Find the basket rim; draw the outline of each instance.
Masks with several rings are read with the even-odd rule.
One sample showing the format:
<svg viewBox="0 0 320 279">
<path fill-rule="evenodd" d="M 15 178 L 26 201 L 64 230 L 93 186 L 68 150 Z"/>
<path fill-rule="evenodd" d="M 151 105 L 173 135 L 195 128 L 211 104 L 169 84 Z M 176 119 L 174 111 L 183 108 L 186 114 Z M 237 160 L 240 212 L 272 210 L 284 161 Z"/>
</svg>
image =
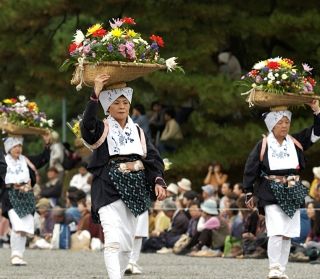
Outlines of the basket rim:
<svg viewBox="0 0 320 279">
<path fill-rule="evenodd" d="M 87 65 L 101 66 L 108 65 L 122 67 L 122 66 L 127 67 L 137 67 L 154 68 L 158 68 L 165 69 L 166 67 L 166 66 L 161 64 L 155 63 L 144 63 L 132 62 L 114 61 L 102 61 L 100 62 L 84 62 L 83 64 L 84 66 Z M 79 66 L 79 62 L 74 65 Z"/>
</svg>

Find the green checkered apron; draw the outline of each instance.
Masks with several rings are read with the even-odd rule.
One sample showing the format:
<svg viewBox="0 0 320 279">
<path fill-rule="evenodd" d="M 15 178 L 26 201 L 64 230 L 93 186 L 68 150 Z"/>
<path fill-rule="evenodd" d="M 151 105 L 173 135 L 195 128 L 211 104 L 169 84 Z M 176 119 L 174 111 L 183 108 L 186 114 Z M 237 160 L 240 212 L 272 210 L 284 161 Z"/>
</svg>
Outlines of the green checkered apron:
<svg viewBox="0 0 320 279">
<path fill-rule="evenodd" d="M 134 171 L 124 173 L 119 170 L 120 163 L 130 162 L 135 161 L 141 159 L 137 156 L 131 156 L 124 159 L 118 158 L 114 160 L 112 158 L 109 162 L 109 175 L 112 181 L 119 193 L 122 200 L 126 205 L 135 217 L 141 214 L 150 208 L 151 204 L 151 185 L 147 183 L 145 175 L 144 170 Z"/>
</svg>

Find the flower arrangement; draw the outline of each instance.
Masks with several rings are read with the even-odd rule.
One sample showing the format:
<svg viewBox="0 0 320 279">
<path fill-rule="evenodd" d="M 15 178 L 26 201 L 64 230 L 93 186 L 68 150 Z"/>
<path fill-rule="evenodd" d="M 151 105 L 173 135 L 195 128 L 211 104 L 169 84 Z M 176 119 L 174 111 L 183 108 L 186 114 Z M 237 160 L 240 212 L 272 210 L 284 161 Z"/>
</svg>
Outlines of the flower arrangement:
<svg viewBox="0 0 320 279">
<path fill-rule="evenodd" d="M 29 127 L 44 128 L 51 128 L 53 125 L 53 119 L 47 119 L 45 112 L 40 112 L 37 103 L 28 101 L 25 96 L 21 95 L 16 98 L 4 99 L 0 104 L 0 119 L 2 123 L 9 123 L 17 125 L 17 126 L 29 128 Z"/>
<path fill-rule="evenodd" d="M 87 29 L 86 36 L 81 30 L 77 30 L 75 34 L 72 42 L 69 46 L 69 53 L 70 57 L 61 65 L 61 70 L 67 70 L 70 65 L 75 65 L 84 61 L 99 64 L 100 62 L 111 61 L 133 62 L 140 63 L 148 63 L 166 65 L 168 72 L 177 69 L 183 71 L 181 67 L 176 64 L 176 56 L 166 60 L 160 57 L 159 50 L 165 46 L 162 37 L 153 34 L 148 38 L 152 41 L 150 44 L 142 38 L 140 34 L 133 30 L 133 26 L 137 24 L 134 19 L 129 17 L 125 17 L 121 19 L 113 19 L 109 21 L 110 29 L 108 30 L 104 28 L 102 23 L 98 23 Z"/>
<path fill-rule="evenodd" d="M 313 69 L 307 63 L 302 64 L 302 69 L 298 69 L 291 59 L 277 57 L 258 62 L 255 64 L 250 72 L 249 72 L 241 78 L 245 85 L 252 89 L 282 94 L 287 92 L 297 94 L 301 94 L 305 93 L 309 94 L 313 94 L 313 90 L 316 82 L 311 76 L 311 72 Z"/>
</svg>

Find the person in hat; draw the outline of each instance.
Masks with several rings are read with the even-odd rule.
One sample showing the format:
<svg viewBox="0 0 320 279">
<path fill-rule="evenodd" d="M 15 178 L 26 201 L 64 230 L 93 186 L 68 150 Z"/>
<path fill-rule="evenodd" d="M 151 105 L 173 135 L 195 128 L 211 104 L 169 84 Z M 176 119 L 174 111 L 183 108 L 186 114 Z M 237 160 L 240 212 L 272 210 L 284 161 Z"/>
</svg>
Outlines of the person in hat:
<svg viewBox="0 0 320 279">
<path fill-rule="evenodd" d="M 268 278 L 288 278 L 285 271 L 290 251 L 291 239 L 300 235 L 300 212 L 299 208 L 303 205 L 307 190 L 301 182 L 299 174 L 306 166 L 306 162 L 304 152 L 320 138 L 320 112 L 319 101 L 313 101 L 310 105 L 314 113 L 314 124 L 298 133 L 289 136 L 289 132 L 291 121 L 291 112 L 287 110 L 275 111 L 271 111 L 265 115 L 265 122 L 269 132 L 268 136 L 258 142 L 250 154 L 245 165 L 243 183 L 246 194 L 247 201 L 246 203 L 249 208 L 254 208 L 256 197 L 258 198 L 258 209 L 264 210 L 268 237 L 269 237 L 268 246 L 269 270 Z"/>
<path fill-rule="evenodd" d="M 129 115 L 129 111 L 132 98 L 133 90 L 128 87 L 114 89 L 102 90 L 111 76 L 104 74 L 96 76 L 94 83 L 94 91 L 87 104 L 80 127 L 83 139 L 89 144 L 93 150 L 92 158 L 88 165 L 88 169 L 94 176 L 91 189 L 92 215 L 97 222 L 101 222 L 105 236 L 104 259 L 109 278 L 114 279 L 122 278 L 128 263 L 133 244 L 137 223 L 137 217 L 146 211 L 151 204 L 151 197 L 163 200 L 166 194 L 166 185 L 163 178 L 164 164 L 158 152 L 144 133 L 142 129 L 133 122 Z M 97 118 L 99 100 L 107 117 L 102 121 Z"/>
<path fill-rule="evenodd" d="M 205 185 L 201 187 L 202 191 L 202 197 L 204 201 L 210 199 L 215 199 L 214 194 L 215 196 L 215 191 L 213 186 L 209 184 L 207 185 Z"/>
<path fill-rule="evenodd" d="M 4 146 L 6 154 L 5 158 L 7 165 L 7 169 L 5 177 L 5 187 L 3 188 L 2 199 L 2 213 L 5 217 L 9 217 L 11 228 L 11 265 L 26 265 L 27 263 L 23 259 L 27 238 L 26 237 L 27 234 L 32 235 L 34 234 L 34 219 L 33 215 L 35 212 L 35 200 L 32 188 L 36 181 L 36 175 L 37 169 L 43 166 L 49 161 L 50 155 L 50 139 L 48 135 L 44 135 L 45 149 L 40 155 L 26 158 L 22 153 L 23 137 L 19 136 L 10 136 L 5 139 Z"/>
<path fill-rule="evenodd" d="M 184 195 L 185 192 L 192 190 L 192 184 L 190 180 L 186 178 L 182 178 L 181 180 L 177 182 L 178 188 L 178 192 L 179 194 L 177 202 L 178 203 L 178 207 L 180 208 L 184 207 L 182 205 L 182 202 Z"/>
<path fill-rule="evenodd" d="M 167 189 L 167 197 L 170 197 L 175 198 L 178 194 L 179 189 L 177 184 L 173 183 L 170 183 L 167 188 L 166 191 Z"/>
<path fill-rule="evenodd" d="M 313 170 L 314 178 L 311 184 L 309 192 L 310 197 L 314 199 L 315 198 L 317 185 L 319 185 L 320 183 L 320 167 L 313 167 L 312 172 Z"/>
</svg>

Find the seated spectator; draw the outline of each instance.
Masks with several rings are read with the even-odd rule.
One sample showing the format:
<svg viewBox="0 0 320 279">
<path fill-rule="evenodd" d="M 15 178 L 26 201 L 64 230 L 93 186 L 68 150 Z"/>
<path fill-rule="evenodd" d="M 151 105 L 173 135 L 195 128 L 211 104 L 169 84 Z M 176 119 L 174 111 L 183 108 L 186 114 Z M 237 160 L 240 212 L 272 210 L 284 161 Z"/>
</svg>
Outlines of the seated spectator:
<svg viewBox="0 0 320 279">
<path fill-rule="evenodd" d="M 191 247 L 191 244 L 189 245 L 192 251 L 192 252 L 187 255 L 194 256 L 203 256 L 204 250 L 206 256 L 209 256 L 207 253 L 209 248 L 210 256 L 217 256 L 221 256 L 226 236 L 229 234 L 229 230 L 228 226 L 224 220 L 219 217 L 219 213 L 217 208 L 217 204 L 215 200 L 210 199 L 201 204 L 202 215 L 199 220 L 197 226 L 198 235 L 194 235 L 196 239 L 191 240 L 192 243 L 197 243 Z"/>
<path fill-rule="evenodd" d="M 320 202 L 320 184 L 318 184 L 314 190 L 314 201 L 319 202 Z"/>
<path fill-rule="evenodd" d="M 153 101 L 151 105 L 151 111 L 148 118 L 149 118 L 149 122 L 151 133 L 151 135 L 155 145 L 158 146 L 160 138 L 160 135 L 163 130 L 165 125 L 164 112 L 163 108 L 160 102 L 158 101 Z"/>
<path fill-rule="evenodd" d="M 151 237 L 143 244 L 142 252 L 155 252 L 161 249 L 161 253 L 172 251 L 171 249 L 182 234 L 186 233 L 188 226 L 189 220 L 184 212 L 178 209 L 177 208 L 175 203 L 170 199 L 166 199 L 163 203 L 163 210 L 166 215 L 171 219 L 171 227 L 166 231 L 162 233 L 157 237 Z"/>
<path fill-rule="evenodd" d="M 235 185 L 234 183 L 233 189 L 233 193 L 236 195 L 237 199 L 245 195 L 244 192 L 244 188 L 242 183 L 236 183 Z"/>
<path fill-rule="evenodd" d="M 83 162 L 82 162 L 79 167 L 78 170 L 78 174 L 75 174 L 72 178 L 69 184 L 71 188 L 72 187 L 76 187 L 78 189 L 83 191 L 87 194 L 89 194 L 91 190 L 91 185 L 90 183 L 92 175 L 88 172 L 87 167 L 87 163 Z"/>
<path fill-rule="evenodd" d="M 64 154 L 64 147 L 60 140 L 60 135 L 56 131 L 52 131 L 50 135 L 51 139 L 50 152 L 50 157 L 49 166 L 50 168 L 54 167 L 58 171 L 59 177 L 62 181 L 64 170 L 63 166 Z"/>
<path fill-rule="evenodd" d="M 168 199 L 170 197 L 174 200 L 175 200 L 177 195 L 178 195 L 179 189 L 178 185 L 174 183 L 170 183 L 167 188 L 166 191 L 167 191 L 167 195 Z"/>
<path fill-rule="evenodd" d="M 154 211 L 156 212 L 155 221 L 155 225 L 154 229 L 151 233 L 150 236 L 158 236 L 165 231 L 169 229 L 171 225 L 171 221 L 169 217 L 165 214 L 162 208 L 163 208 L 163 202 L 161 201 L 156 201 L 154 207 Z"/>
<path fill-rule="evenodd" d="M 63 208 L 56 206 L 58 207 L 53 208 L 52 211 L 52 217 L 54 221 L 54 226 L 51 241 L 51 248 L 54 249 L 69 249 L 70 247 L 71 237 L 70 226 L 67 221 L 66 218 L 65 211 Z"/>
<path fill-rule="evenodd" d="M 221 188 L 222 199 L 221 197 L 219 204 L 219 209 L 222 210 L 226 207 L 226 200 L 228 200 L 228 196 L 230 196 L 232 192 L 232 188 L 230 183 L 228 182 L 224 182 Z"/>
<path fill-rule="evenodd" d="M 183 198 L 181 202 L 182 208 L 184 212 L 188 218 L 189 220 L 191 217 L 189 211 L 190 204 L 195 201 L 199 201 L 199 196 L 197 192 L 190 190 L 192 191 L 188 191 L 183 194 Z"/>
<path fill-rule="evenodd" d="M 133 106 L 132 115 L 131 117 L 134 123 L 137 123 L 143 130 L 148 138 L 151 139 L 151 133 L 149 124 L 149 120 L 146 115 L 144 106 L 141 104 L 137 104 Z"/>
<path fill-rule="evenodd" d="M 258 211 L 254 209 L 247 209 L 245 203 L 245 196 L 242 196 L 238 199 L 237 204 L 240 209 L 240 214 L 242 215 L 243 223 L 242 242 L 243 258 L 267 258 L 267 244 L 268 240 L 266 232 L 265 220 L 263 215 L 259 215 Z"/>
<path fill-rule="evenodd" d="M 59 174 L 58 170 L 54 167 L 50 167 L 47 171 L 47 178 L 48 180 L 42 188 L 40 195 L 41 198 L 46 198 L 50 200 L 50 204 L 52 208 L 53 207 L 57 205 L 61 196 L 62 192 L 62 183 L 59 178 Z"/>
<path fill-rule="evenodd" d="M 229 175 L 225 174 L 220 163 L 216 162 L 214 162 L 208 166 L 208 172 L 204 180 L 204 184 L 206 185 L 209 184 L 213 186 L 215 191 L 218 191 L 220 195 L 221 193 L 221 188 L 223 184 L 223 183 L 227 182 L 228 176 Z"/>
<path fill-rule="evenodd" d="M 78 200 L 85 197 L 86 196 L 84 192 L 80 190 L 79 190 L 75 187 L 71 187 L 67 190 L 66 197 L 66 206 L 67 208 L 65 212 L 67 224 L 73 224 L 71 227 L 72 232 L 76 232 L 76 226 L 79 222 L 81 217 L 81 214 L 78 208 Z"/>
<path fill-rule="evenodd" d="M 31 248 L 48 249 L 52 249 L 51 242 L 52 235 L 53 233 L 54 221 L 49 200 L 45 198 L 41 198 L 37 203 L 36 205 L 36 209 L 37 211 L 35 215 L 35 235 L 31 242 L 29 247 Z"/>
<path fill-rule="evenodd" d="M 179 194 L 178 199 L 181 203 L 185 192 L 192 190 L 192 184 L 190 180 L 186 178 L 182 178 L 181 180 L 177 182 L 178 188 L 178 194 Z M 182 206 L 182 204 L 177 207 L 179 208 L 183 207 Z"/>
<path fill-rule="evenodd" d="M 202 197 L 204 201 L 209 200 L 207 199 L 212 199 L 217 200 L 217 197 L 215 195 L 215 191 L 213 186 L 209 184 L 201 187 L 202 189 Z"/>
<path fill-rule="evenodd" d="M 232 79 L 237 80 L 240 78 L 241 74 L 241 66 L 238 59 L 230 52 L 220 52 L 218 56 L 218 62 L 220 66 L 219 67 L 219 72 L 223 74 Z"/>
<path fill-rule="evenodd" d="M 175 113 L 173 109 L 166 109 L 165 112 L 165 127 L 161 135 L 160 140 L 158 147 L 159 151 L 161 154 L 170 152 L 175 152 L 178 147 L 179 144 L 183 138 L 183 137 L 180 126 L 175 119 Z"/>
</svg>

